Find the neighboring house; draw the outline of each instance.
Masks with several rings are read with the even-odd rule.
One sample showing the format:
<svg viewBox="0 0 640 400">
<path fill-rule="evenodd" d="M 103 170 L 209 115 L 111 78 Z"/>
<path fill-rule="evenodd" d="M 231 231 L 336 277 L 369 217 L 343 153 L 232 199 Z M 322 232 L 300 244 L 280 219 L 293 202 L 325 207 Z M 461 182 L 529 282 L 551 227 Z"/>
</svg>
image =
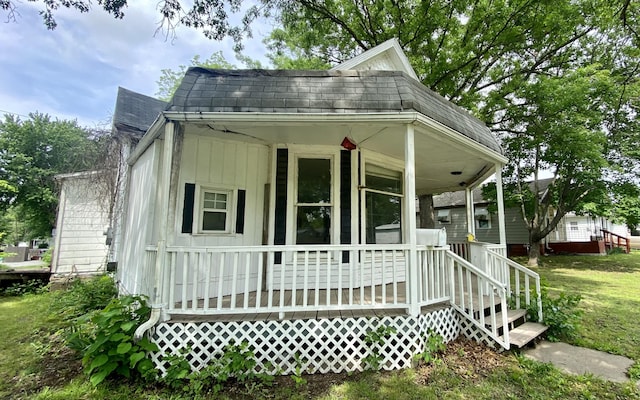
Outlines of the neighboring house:
<svg viewBox="0 0 640 400">
<path fill-rule="evenodd" d="M 121 292 L 147 295 L 153 308 L 151 318 L 135 334 L 148 334 L 160 348 L 156 361 L 163 368 L 160 354 L 184 351 L 193 368 L 200 369 L 230 342 L 246 342 L 256 357 L 258 371 L 292 373 L 299 358 L 304 372 L 335 372 L 365 369 L 369 349 L 363 337 L 383 324 L 396 330 L 385 343 L 380 366 L 386 370 L 410 366 L 414 355 L 424 350 L 425 339 L 433 329 L 448 341 L 461 335 L 504 348 L 520 344 L 507 328 L 507 313 L 497 314 L 497 309 L 507 310 L 507 297 L 522 282 L 510 279 L 508 273 L 515 267 L 533 288 L 540 284 L 536 275 L 505 258 L 506 249 L 503 229 L 494 245 L 470 246 L 482 265 L 474 265 L 416 231 L 416 196 L 460 189 L 470 190 L 495 173 L 501 198 L 501 169 L 507 161 L 492 133 L 481 121 L 422 86 L 396 40 L 390 40 L 328 71 L 217 70 L 190 67 L 166 109 L 159 113 L 129 157 L 121 229 L 122 238 L 117 253 L 117 276 Z M 505 227 L 500 199 L 497 226 Z"/>
<path fill-rule="evenodd" d="M 117 95 L 112 130 L 113 146 L 111 155 L 114 159 L 111 164 L 117 166 L 107 173 L 94 171 L 58 175 L 56 179 L 60 185 L 60 193 L 51 269 L 54 279 L 74 275 L 88 275 L 105 272 L 107 262 L 114 260 L 120 246 L 120 219 L 123 214 L 123 207 L 126 196 L 125 188 L 128 177 L 128 165 L 126 161 L 135 145 L 158 115 L 166 106 L 165 102 L 119 87 Z"/>
<path fill-rule="evenodd" d="M 587 253 L 605 253 L 607 246 L 602 242 L 604 238 L 603 229 L 624 237 L 629 236 L 626 226 L 613 223 L 606 218 L 568 213 L 558 224 L 556 228 L 545 238 L 543 246 L 543 253 L 564 252 Z M 465 191 L 456 191 L 434 196 L 434 215 L 436 220 L 435 228 L 446 228 L 448 238 L 450 243 L 463 243 L 467 241 L 467 234 L 472 231 L 467 227 L 466 212 Z M 473 191 L 474 207 L 474 236 L 477 241 L 491 243 L 495 243 L 499 239 L 498 216 L 494 213 L 489 212 L 490 202 L 483 198 L 481 188 L 477 188 Z M 527 226 L 522 217 L 520 210 L 514 207 L 505 209 L 505 220 L 506 242 L 509 255 L 525 255 L 529 244 L 529 235 Z M 550 180 L 543 180 L 539 183 L 545 188 Z"/>
<path fill-rule="evenodd" d="M 79 173 L 64 174 L 54 177 L 60 185 L 60 192 L 56 228 L 51 265 L 51 271 L 54 278 L 74 274 L 84 275 L 104 272 L 107 259 L 108 247 L 106 240 L 106 234 L 110 224 L 108 210 L 105 206 L 104 199 L 104 193 L 96 189 L 97 172 L 81 172 Z"/>
</svg>

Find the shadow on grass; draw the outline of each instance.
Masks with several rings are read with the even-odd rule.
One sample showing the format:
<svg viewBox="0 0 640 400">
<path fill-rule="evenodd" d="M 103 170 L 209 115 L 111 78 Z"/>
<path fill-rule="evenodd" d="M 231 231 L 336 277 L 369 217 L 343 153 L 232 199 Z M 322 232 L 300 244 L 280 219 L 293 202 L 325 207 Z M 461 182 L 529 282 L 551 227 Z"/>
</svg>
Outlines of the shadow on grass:
<svg viewBox="0 0 640 400">
<path fill-rule="evenodd" d="M 598 255 L 553 255 L 541 256 L 539 260 L 539 268 L 544 270 L 555 269 L 592 270 L 606 272 L 631 273 L 640 273 L 640 252 L 633 252 L 630 254 L 616 254 L 600 256 Z M 515 257 L 516 261 L 526 266 L 527 261 L 525 257 Z"/>
</svg>

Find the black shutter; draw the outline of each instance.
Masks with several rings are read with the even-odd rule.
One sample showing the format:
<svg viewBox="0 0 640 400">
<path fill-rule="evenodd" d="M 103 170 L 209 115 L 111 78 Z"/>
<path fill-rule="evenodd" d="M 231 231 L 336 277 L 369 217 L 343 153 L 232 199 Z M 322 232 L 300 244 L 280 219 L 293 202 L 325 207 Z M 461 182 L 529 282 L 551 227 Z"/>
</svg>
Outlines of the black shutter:
<svg viewBox="0 0 640 400">
<path fill-rule="evenodd" d="M 343 149 L 340 156 L 340 244 L 351 244 L 351 152 Z M 345 251 L 343 253 L 342 262 L 349 262 L 349 252 Z"/>
<path fill-rule="evenodd" d="M 235 232 L 242 234 L 244 233 L 245 209 L 246 197 L 246 191 L 239 188 L 237 198 L 237 207 L 236 224 L 236 228 Z"/>
<path fill-rule="evenodd" d="M 278 149 L 277 152 L 275 185 L 275 208 L 274 212 L 275 216 L 274 239 L 274 244 L 279 245 L 284 245 L 286 240 L 286 219 L 287 197 L 287 191 L 288 149 Z M 281 253 L 275 253 L 275 263 L 281 263 Z"/>
<path fill-rule="evenodd" d="M 192 233 L 193 229 L 193 225 L 195 193 L 195 184 L 191 183 L 185 183 L 185 190 L 183 210 L 182 228 L 181 233 Z"/>
</svg>

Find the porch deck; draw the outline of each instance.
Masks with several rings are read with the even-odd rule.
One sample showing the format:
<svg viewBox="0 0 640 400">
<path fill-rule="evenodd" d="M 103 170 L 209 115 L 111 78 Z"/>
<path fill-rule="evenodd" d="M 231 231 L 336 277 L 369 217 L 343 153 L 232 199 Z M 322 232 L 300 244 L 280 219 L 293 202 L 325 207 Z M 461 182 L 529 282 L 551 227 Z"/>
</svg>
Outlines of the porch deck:
<svg viewBox="0 0 640 400">
<path fill-rule="evenodd" d="M 263 321 L 289 319 L 357 318 L 361 317 L 378 318 L 407 315 L 406 282 L 401 283 L 365 287 L 362 291 L 358 288 L 352 289 L 316 289 L 307 291 L 305 300 L 303 291 L 297 291 L 293 300 L 293 290 L 273 290 L 270 300 L 268 292 L 262 292 L 260 299 L 257 303 L 257 291 L 251 291 L 246 296 L 242 293 L 236 294 L 233 306 L 231 295 L 206 299 L 200 299 L 196 302 L 188 301 L 186 303 L 178 302 L 167 311 L 171 316 L 171 320 L 177 322 L 200 321 Z M 477 284 L 474 282 L 471 292 L 456 293 L 456 303 L 462 303 L 465 298 L 472 300 L 472 307 L 475 312 L 491 303 L 490 297 L 485 295 L 481 300 L 472 294 L 477 291 Z M 318 304 L 318 298 L 323 309 L 292 311 L 255 312 L 263 305 L 272 304 L 273 309 L 279 309 L 281 300 L 284 309 L 299 306 L 306 307 L 311 304 Z M 446 297 L 441 301 L 420 307 L 422 315 L 434 309 L 438 309 L 450 302 Z M 349 304 L 361 305 L 362 309 L 341 308 L 342 299 L 349 299 Z M 500 298 L 494 295 L 493 304 L 500 304 Z M 373 294 L 376 300 L 372 301 Z"/>
</svg>

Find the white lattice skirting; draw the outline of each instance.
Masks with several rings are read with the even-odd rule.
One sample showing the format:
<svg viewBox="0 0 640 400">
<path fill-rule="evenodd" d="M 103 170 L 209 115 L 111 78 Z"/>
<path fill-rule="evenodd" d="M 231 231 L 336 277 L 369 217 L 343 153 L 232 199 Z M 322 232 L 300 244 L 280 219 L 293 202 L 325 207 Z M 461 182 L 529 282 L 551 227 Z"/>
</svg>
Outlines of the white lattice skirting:
<svg viewBox="0 0 640 400">
<path fill-rule="evenodd" d="M 443 308 L 416 317 L 400 316 L 377 318 L 298 319 L 271 321 L 203 322 L 164 322 L 157 325 L 151 334 L 152 340 L 160 347 L 160 352 L 153 354 L 154 363 L 164 372 L 163 354 L 177 354 L 184 349 L 190 349 L 186 357 L 194 370 L 199 370 L 223 352 L 224 347 L 232 342 L 239 343 L 246 342 L 254 353 L 257 364 L 254 372 L 293 374 L 297 365 L 296 358 L 301 361 L 302 372 L 309 373 L 347 372 L 364 370 L 364 360 L 371 352 L 364 339 L 368 332 L 376 330 L 381 325 L 395 328 L 396 332 L 388 336 L 379 351 L 382 358 L 380 368 L 390 370 L 410 367 L 414 355 L 422 352 L 429 329 L 441 335 L 446 343 L 456 339 L 460 332 L 460 317 L 452 308 Z"/>
</svg>

